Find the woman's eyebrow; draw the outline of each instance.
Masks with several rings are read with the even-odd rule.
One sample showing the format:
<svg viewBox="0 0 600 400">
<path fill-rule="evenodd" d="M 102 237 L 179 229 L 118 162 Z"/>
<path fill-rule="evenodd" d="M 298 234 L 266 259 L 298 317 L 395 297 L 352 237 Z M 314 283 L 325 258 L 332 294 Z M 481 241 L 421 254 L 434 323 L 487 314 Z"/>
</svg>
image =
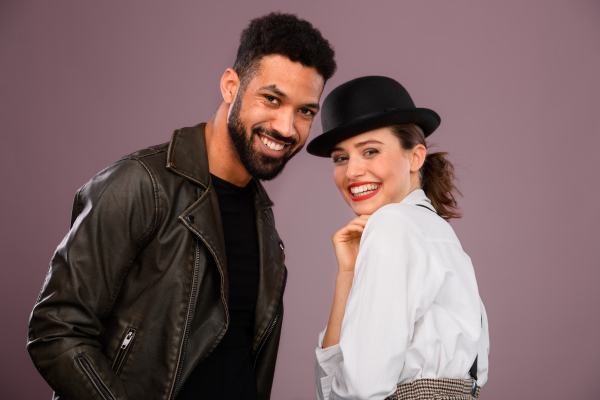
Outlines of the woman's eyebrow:
<svg viewBox="0 0 600 400">
<path fill-rule="evenodd" d="M 370 144 L 376 143 L 377 144 L 383 144 L 382 142 L 372 139 L 361 142 L 360 142 L 354 145 L 355 148 L 358 148 L 365 145 Z M 344 149 L 340 147 L 335 147 L 330 150 L 330 154 L 331 154 L 336 151 L 344 151 Z"/>
<path fill-rule="evenodd" d="M 375 143 L 379 144 L 383 144 L 382 142 L 372 139 L 370 140 L 368 140 L 361 142 L 358 143 L 353 147 L 358 148 L 365 145 Z"/>
</svg>

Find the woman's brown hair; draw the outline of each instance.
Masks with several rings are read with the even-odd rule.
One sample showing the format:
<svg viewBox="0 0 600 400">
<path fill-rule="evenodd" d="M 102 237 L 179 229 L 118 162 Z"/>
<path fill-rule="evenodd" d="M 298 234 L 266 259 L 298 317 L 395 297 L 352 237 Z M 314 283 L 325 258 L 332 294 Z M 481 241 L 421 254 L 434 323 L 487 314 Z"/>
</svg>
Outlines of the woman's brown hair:
<svg viewBox="0 0 600 400">
<path fill-rule="evenodd" d="M 426 195 L 431 201 L 438 214 L 446 220 L 454 218 L 459 218 L 462 216 L 458 211 L 458 206 L 454 193 L 461 194 L 454 184 L 454 167 L 446 157 L 448 152 L 437 152 L 435 153 L 427 154 L 423 165 L 420 170 L 420 184 Z M 416 145 L 421 144 L 427 148 L 427 146 L 423 132 L 417 125 L 411 124 L 390 125 L 391 131 L 399 138 L 402 148 L 406 150 L 412 150 Z"/>
</svg>

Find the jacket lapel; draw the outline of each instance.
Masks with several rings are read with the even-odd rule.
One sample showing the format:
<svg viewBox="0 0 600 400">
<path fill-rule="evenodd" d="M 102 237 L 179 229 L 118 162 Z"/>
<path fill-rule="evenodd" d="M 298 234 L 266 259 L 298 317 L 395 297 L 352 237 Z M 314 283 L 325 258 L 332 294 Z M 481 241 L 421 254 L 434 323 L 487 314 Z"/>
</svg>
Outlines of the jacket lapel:
<svg viewBox="0 0 600 400">
<path fill-rule="evenodd" d="M 255 191 L 255 205 L 256 225 L 258 233 L 260 268 L 258 296 L 255 313 L 255 321 L 253 347 L 253 351 L 257 350 L 258 345 L 265 334 L 279 307 L 283 295 L 285 275 L 283 244 L 280 239 L 275 228 L 273 216 L 271 208 L 273 204 L 268 197 L 263 187 L 258 180 L 253 180 Z"/>
<path fill-rule="evenodd" d="M 174 132 L 169 147 L 166 168 L 175 173 L 199 184 L 199 199 L 181 214 L 179 218 L 187 228 L 197 235 L 210 251 L 217 264 L 221 277 L 221 290 L 228 302 L 228 283 L 225 244 L 218 199 L 210 177 L 204 132 L 205 124 L 201 124 L 194 127 L 181 129 Z"/>
</svg>

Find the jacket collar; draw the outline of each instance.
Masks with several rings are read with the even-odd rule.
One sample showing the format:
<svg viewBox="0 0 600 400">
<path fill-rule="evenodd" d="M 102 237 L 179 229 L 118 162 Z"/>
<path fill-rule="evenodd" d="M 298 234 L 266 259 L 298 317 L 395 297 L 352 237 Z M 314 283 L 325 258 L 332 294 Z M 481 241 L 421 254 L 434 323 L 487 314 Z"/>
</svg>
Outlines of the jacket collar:
<svg viewBox="0 0 600 400">
<path fill-rule="evenodd" d="M 189 127 L 176 130 L 173 134 L 169 144 L 166 169 L 197 183 L 207 190 L 210 185 L 210 174 L 207 153 L 205 135 L 205 122 L 193 127 Z M 262 185 L 257 179 L 252 178 L 255 195 L 255 199 L 260 209 L 264 209 L 272 207 L 273 203 L 268 196 Z"/>
</svg>

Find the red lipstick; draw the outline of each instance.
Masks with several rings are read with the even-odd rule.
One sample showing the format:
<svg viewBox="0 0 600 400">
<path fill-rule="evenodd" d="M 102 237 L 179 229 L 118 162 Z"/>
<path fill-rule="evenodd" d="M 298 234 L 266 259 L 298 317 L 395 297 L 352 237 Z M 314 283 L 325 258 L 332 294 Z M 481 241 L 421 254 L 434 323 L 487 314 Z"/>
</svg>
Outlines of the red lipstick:
<svg viewBox="0 0 600 400">
<path fill-rule="evenodd" d="M 382 186 L 382 182 L 373 182 L 361 181 L 363 182 L 358 182 L 348 185 L 347 189 L 349 193 L 352 200 L 353 201 L 359 201 L 366 200 L 373 197 L 374 196 L 378 193 Z M 351 193 L 351 188 L 359 186 L 366 185 L 367 184 L 378 184 L 379 186 L 376 190 L 369 194 L 361 196 L 354 196 L 352 192 Z"/>
</svg>

